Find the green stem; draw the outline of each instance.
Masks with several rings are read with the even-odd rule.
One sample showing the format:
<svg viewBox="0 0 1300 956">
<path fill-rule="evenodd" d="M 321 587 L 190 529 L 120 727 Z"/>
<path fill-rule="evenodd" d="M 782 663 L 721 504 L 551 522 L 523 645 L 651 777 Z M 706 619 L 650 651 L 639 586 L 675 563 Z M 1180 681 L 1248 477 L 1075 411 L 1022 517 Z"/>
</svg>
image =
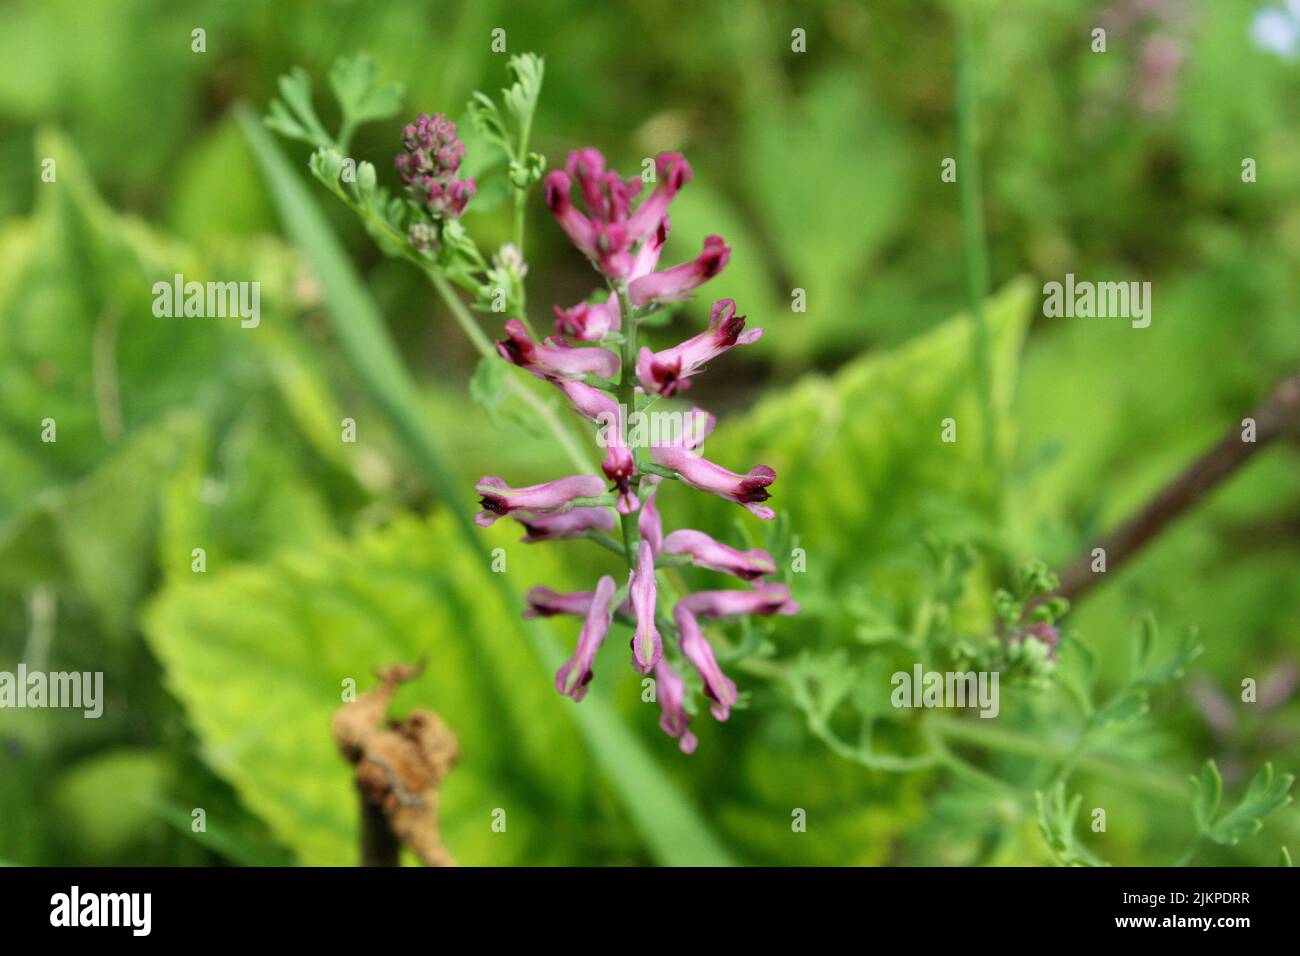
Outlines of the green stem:
<svg viewBox="0 0 1300 956">
<path fill-rule="evenodd" d="M 1184 867 L 1190 864 L 1201 844 L 1204 835 L 1198 832 L 1197 834 L 1183 855 L 1173 864 L 1176 867 Z"/>
<path fill-rule="evenodd" d="M 618 392 L 619 402 L 629 417 L 636 409 L 635 382 L 635 368 L 637 341 L 637 320 L 628 295 L 626 283 L 620 282 L 611 286 L 618 298 L 622 320 L 621 324 L 623 336 L 620 377 Z M 635 569 L 637 544 L 639 536 L 635 514 L 621 514 L 620 519 L 625 552 L 629 569 Z M 639 494 L 640 472 L 638 468 L 634 492 Z M 634 460 L 636 459 L 636 450 L 632 449 Z"/>
<path fill-rule="evenodd" d="M 430 262 L 411 250 L 405 238 L 361 204 L 349 201 L 348 205 L 374 230 L 383 234 L 401 250 L 404 258 L 416 265 L 426 276 L 462 330 L 482 357 L 491 357 L 496 353 L 492 343 L 480 327 L 472 314 L 456 294 L 447 278 L 435 270 Z M 579 472 L 590 473 L 596 470 L 595 466 L 575 441 L 571 432 L 561 421 L 552 408 L 512 374 L 507 380 L 510 391 L 524 402 L 551 432 L 562 449 Z M 526 317 L 521 316 L 532 337 L 536 338 Z"/>
<path fill-rule="evenodd" d="M 572 433 L 564 426 L 556 415 L 554 409 L 532 391 L 514 374 L 507 379 L 509 389 L 525 403 L 552 433 L 565 453 L 581 473 L 595 472 L 594 465 L 573 438 Z M 496 355 L 494 346 L 446 279 L 426 264 L 421 267 L 437 293 L 481 356 L 494 359 Z"/>
<path fill-rule="evenodd" d="M 975 327 L 974 359 L 983 420 L 982 429 L 986 461 L 990 466 L 995 463 L 994 416 L 991 374 L 992 361 L 990 335 L 982 305 L 988 296 L 989 276 L 988 257 L 981 202 L 981 188 L 977 146 L 974 53 L 970 27 L 965 15 L 961 15 L 958 26 L 959 58 L 956 93 L 959 189 L 968 297 Z"/>
<path fill-rule="evenodd" d="M 986 749 L 1058 762 L 1071 759 L 1073 746 L 1066 747 L 1012 730 L 984 726 L 986 721 L 933 716 L 932 721 L 936 730 L 946 739 L 957 740 Z M 1083 754 L 1077 757 L 1075 766 L 1084 772 L 1106 777 L 1128 785 L 1133 789 L 1153 796 L 1181 801 L 1185 801 L 1186 789 L 1181 778 L 1137 765 L 1121 763 L 1090 755 Z"/>
</svg>

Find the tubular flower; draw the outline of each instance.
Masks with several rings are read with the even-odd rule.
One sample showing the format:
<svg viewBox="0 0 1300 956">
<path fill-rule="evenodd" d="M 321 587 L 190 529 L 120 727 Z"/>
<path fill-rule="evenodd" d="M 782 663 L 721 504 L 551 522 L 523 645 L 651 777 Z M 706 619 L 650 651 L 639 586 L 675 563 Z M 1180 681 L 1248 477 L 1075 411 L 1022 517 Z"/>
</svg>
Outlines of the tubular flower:
<svg viewBox="0 0 1300 956">
<path fill-rule="evenodd" d="M 630 485 L 637 473 L 634 455 L 626 445 L 625 426 L 620 405 L 607 393 L 584 383 L 571 381 L 557 383 L 572 403 L 575 413 L 601 426 L 599 441 L 607 450 L 601 469 L 618 492 L 617 509 L 621 514 L 630 514 L 639 508 L 639 499 Z"/>
<path fill-rule="evenodd" d="M 598 477 L 587 475 L 576 475 L 540 484 L 517 489 L 510 488 L 500 477 L 488 476 L 481 478 L 475 488 L 481 494 L 480 503 L 485 510 L 476 515 L 476 522 L 482 526 L 489 526 L 501 517 L 518 511 L 535 512 L 552 512 L 566 510 L 576 498 L 596 497 L 603 493 L 605 487 Z"/>
<path fill-rule="evenodd" d="M 708 330 L 677 345 L 656 353 L 647 348 L 642 348 L 637 361 L 637 374 L 646 392 L 670 396 L 689 385 L 685 380 L 701 371 L 708 362 L 735 346 L 749 344 L 760 339 L 764 331 L 760 328 L 744 331 L 745 317 L 736 315 L 735 301 L 727 299 L 716 302 L 712 305 Z"/>
<path fill-rule="evenodd" d="M 402 138 L 404 152 L 396 157 L 396 168 L 408 191 L 426 205 L 432 216 L 458 218 L 463 212 L 476 190 L 474 179 L 457 180 L 456 175 L 465 153 L 465 147 L 458 137 L 456 125 L 441 114 L 430 115 L 420 114 L 415 122 L 404 127 Z"/>
<path fill-rule="evenodd" d="M 657 225 L 664 217 L 670 204 L 682 187 L 691 179 L 693 174 L 690 165 L 681 154 L 673 152 L 661 153 L 656 159 L 657 186 L 650 196 L 641 204 L 631 218 L 630 227 L 634 237 L 639 237 Z"/>
<path fill-rule="evenodd" d="M 662 546 L 664 554 L 688 556 L 694 565 L 732 575 L 748 581 L 776 572 L 774 559 L 766 551 L 758 550 L 741 551 L 723 543 L 700 531 L 689 529 L 682 529 L 669 533 Z"/>
<path fill-rule="evenodd" d="M 716 495 L 740 504 L 760 519 L 769 520 L 775 517 L 775 512 L 763 503 L 771 497 L 766 489 L 776 478 L 774 470 L 767 466 L 758 465 L 742 476 L 705 459 L 689 449 L 673 445 L 657 445 L 652 448 L 652 457 L 662 467 L 673 469 L 683 482 L 698 490 Z"/>
<path fill-rule="evenodd" d="M 568 593 L 560 593 L 544 587 L 534 587 L 525 595 L 525 600 L 529 607 L 524 613 L 525 618 L 549 617 L 559 615 L 575 615 L 585 617 L 589 611 L 595 592 L 591 591 Z"/>
<path fill-rule="evenodd" d="M 689 730 L 690 719 L 684 708 L 685 683 L 681 676 L 665 661 L 661 660 L 655 667 L 656 696 L 661 709 L 660 726 L 665 733 L 679 741 L 679 747 L 683 753 L 692 754 L 696 748 L 698 740 Z"/>
<path fill-rule="evenodd" d="M 730 257 L 731 249 L 720 236 L 708 236 L 704 241 L 703 250 L 696 259 L 658 272 L 643 274 L 631 279 L 629 286 L 629 294 L 632 304 L 637 307 L 659 302 L 669 302 L 688 298 L 690 292 L 722 271 Z"/>
<path fill-rule="evenodd" d="M 615 582 L 611 576 L 603 576 L 599 581 L 587 612 L 574 654 L 557 672 L 555 682 L 558 692 L 581 702 L 593 675 L 592 666 L 596 655 L 607 634 L 611 619 L 610 603 L 615 591 Z"/>
<path fill-rule="evenodd" d="M 718 721 L 728 720 L 730 708 L 738 698 L 736 685 L 722 673 L 711 647 L 703 636 L 695 617 L 682 601 L 674 607 L 673 617 L 679 632 L 679 645 L 682 652 L 703 678 L 706 695 L 712 699 L 711 712 Z"/>
<path fill-rule="evenodd" d="M 498 352 L 506 360 L 523 368 L 540 378 L 554 382 L 579 380 L 588 374 L 609 378 L 617 374 L 620 360 L 613 352 L 597 347 L 577 349 L 569 347 L 560 339 L 548 339 L 546 344 L 539 345 L 532 340 L 519 320 L 513 319 L 506 323 L 507 338 L 496 343 Z"/>
<path fill-rule="evenodd" d="M 635 632 L 631 643 L 633 654 L 633 666 L 641 674 L 648 674 L 662 658 L 663 650 L 661 637 L 655 625 L 656 589 L 654 558 L 650 542 L 642 540 L 639 545 L 636 566 L 629 577 L 629 591 L 636 620 Z"/>
<path fill-rule="evenodd" d="M 616 509 L 619 513 L 625 515 L 633 513 L 639 508 L 640 500 L 632 486 L 632 481 L 637 475 L 634 456 L 631 450 L 625 446 L 609 445 L 601 465 L 602 471 L 612 483 L 617 494 Z"/>
<path fill-rule="evenodd" d="M 633 212 L 632 201 L 639 194 L 642 184 L 639 178 L 624 179 L 606 167 L 604 157 L 598 150 L 587 148 L 570 153 L 564 170 L 554 170 L 544 179 L 547 206 L 573 244 L 609 279 L 627 280 L 639 262 L 633 249 L 642 237 L 659 229 L 672 199 L 690 177 L 690 167 L 679 154 L 662 154 L 657 160 L 659 184 L 653 193 Z M 576 180 L 587 212 L 574 205 L 571 193 Z"/>
<path fill-rule="evenodd" d="M 513 516 L 525 528 L 527 535 L 520 540 L 526 543 L 561 540 L 584 537 L 590 531 L 612 532 L 615 526 L 615 517 L 606 507 L 578 507 L 565 511 L 539 514 L 517 513 Z"/>
<path fill-rule="evenodd" d="M 644 501 L 638 523 L 638 530 L 642 540 L 649 543 L 654 556 L 658 557 L 663 548 L 664 541 L 661 521 L 657 511 L 655 500 L 657 491 L 650 494 Z"/>
<path fill-rule="evenodd" d="M 620 554 L 628 566 L 627 586 L 616 591 L 613 577 L 602 577 L 595 590 L 561 594 L 541 586 L 528 591 L 526 617 L 580 616 L 584 619 L 574 654 L 556 674 L 556 690 L 578 702 L 586 695 L 596 655 L 613 623 L 629 627 L 633 669 L 654 677 L 661 727 L 689 755 L 699 743 L 690 729 L 687 694 L 700 685 L 686 667 L 698 673 L 715 719 L 726 721 L 739 696 L 736 684 L 723 673 L 700 623 L 750 615 L 789 615 L 799 610 L 787 586 L 764 580 L 778 571 L 771 553 L 756 549 L 742 551 L 695 529 L 664 532 L 659 511 L 659 492 L 676 476 L 686 486 L 739 503 L 760 519 L 775 517 L 765 503 L 776 472 L 763 465 L 738 475 L 702 457 L 700 448 L 715 426 L 715 417 L 696 407 L 686 414 L 676 435 L 661 441 L 652 422 L 648 454 L 658 466 L 651 475 L 633 447 L 643 445 L 639 426 L 628 433 L 631 412 L 641 413 L 657 397 L 674 395 L 725 350 L 757 341 L 763 330 L 747 328 L 732 299 L 714 302 L 706 330 L 662 352 L 636 348 L 639 322 L 659 304 L 685 298 L 725 267 L 732 251 L 720 236 L 706 237 L 701 254 L 689 262 L 657 270 L 669 230 L 668 207 L 692 174 L 684 158 L 672 153 L 657 157 L 657 186 L 637 205 L 641 180 L 620 178 L 595 148 L 571 152 L 563 169 L 551 172 L 545 179 L 547 204 L 562 230 L 605 277 L 609 292 L 566 309 L 555 307 L 555 332 L 579 343 L 617 342 L 623 358 L 598 345 L 574 349 L 563 337 L 534 342 L 518 318 L 505 323 L 506 338 L 496 344 L 502 357 L 558 387 L 573 412 L 597 427 L 603 477 L 613 484 L 612 499 L 601 476 L 581 475 L 514 490 L 498 478 L 484 478 L 477 487 L 485 510 L 477 517 L 481 525 L 511 514 L 525 529 L 527 542 L 587 537 Z M 731 575 L 750 584 L 746 589 L 681 593 L 657 576 L 656 565 L 679 565 L 685 559 L 701 569 Z M 665 595 L 676 601 L 668 616 Z"/>
<path fill-rule="evenodd" d="M 579 341 L 599 341 L 612 331 L 617 331 L 621 328 L 620 312 L 617 296 L 611 292 L 604 304 L 580 303 L 566 310 L 556 305 L 554 311 L 557 318 L 554 324 L 555 331 L 561 335 L 570 336 Z"/>
<path fill-rule="evenodd" d="M 776 583 L 760 584 L 753 590 L 724 590 L 695 592 L 682 599 L 678 605 L 695 616 L 714 618 L 748 615 L 792 615 L 798 613 L 799 605 L 792 599 L 788 586 Z"/>
</svg>

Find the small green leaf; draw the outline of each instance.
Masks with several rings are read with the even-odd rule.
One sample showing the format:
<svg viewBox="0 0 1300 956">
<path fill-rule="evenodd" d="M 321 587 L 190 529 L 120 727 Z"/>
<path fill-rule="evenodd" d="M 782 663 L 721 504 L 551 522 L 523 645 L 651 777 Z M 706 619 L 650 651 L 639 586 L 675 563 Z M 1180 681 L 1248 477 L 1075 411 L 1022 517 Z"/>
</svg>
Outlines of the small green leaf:
<svg viewBox="0 0 1300 956">
<path fill-rule="evenodd" d="M 272 100 L 269 115 L 263 120 L 266 126 L 286 137 L 298 139 L 318 147 L 332 145 L 332 140 L 318 118 L 311 101 L 311 81 L 306 71 L 296 66 L 290 73 L 279 77 L 278 84 L 281 100 Z"/>
<path fill-rule="evenodd" d="M 533 53 L 525 53 L 511 57 L 507 65 L 507 76 L 512 84 L 503 91 L 503 100 L 508 110 L 523 127 L 530 123 L 540 93 L 544 71 L 544 61 Z"/>
<path fill-rule="evenodd" d="M 1118 693 L 1098 711 L 1094 719 L 1096 727 L 1133 720 L 1144 715 L 1148 709 L 1147 695 L 1145 691 L 1135 687 L 1128 687 Z"/>
<path fill-rule="evenodd" d="M 470 395 L 473 400 L 481 404 L 490 411 L 494 410 L 505 396 L 507 387 L 508 364 L 495 355 L 481 357 L 469 384 Z"/>
<path fill-rule="evenodd" d="M 1079 843 L 1073 834 L 1083 799 L 1082 794 L 1077 794 L 1066 804 L 1064 784 L 1058 783 L 1049 792 L 1035 791 L 1035 799 L 1038 828 L 1049 848 L 1063 866 L 1106 866 L 1105 862 Z"/>
<path fill-rule="evenodd" d="M 1222 779 L 1215 763 L 1211 758 L 1204 764 L 1200 777 L 1190 777 L 1194 814 L 1200 832 L 1208 832 L 1220 805 L 1222 790 Z"/>
<path fill-rule="evenodd" d="M 350 131 L 363 123 L 387 119 L 397 114 L 404 89 L 401 83 L 376 84 L 375 79 L 377 69 L 372 57 L 363 52 L 351 57 L 339 57 L 329 73 L 329 83 L 340 105 L 344 121 L 344 128 Z"/>
<path fill-rule="evenodd" d="M 1207 834 L 1211 840 L 1222 845 L 1234 845 L 1242 839 L 1258 832 L 1262 826 L 1262 818 L 1274 810 L 1286 805 L 1292 800 L 1288 794 L 1294 779 L 1293 775 L 1285 774 L 1275 779 L 1272 763 L 1266 763 L 1254 777 L 1240 803 L 1210 828 Z"/>
<path fill-rule="evenodd" d="M 475 91 L 467 105 L 471 120 L 474 126 L 483 137 L 512 155 L 508 132 L 496 104 L 483 93 Z"/>
</svg>

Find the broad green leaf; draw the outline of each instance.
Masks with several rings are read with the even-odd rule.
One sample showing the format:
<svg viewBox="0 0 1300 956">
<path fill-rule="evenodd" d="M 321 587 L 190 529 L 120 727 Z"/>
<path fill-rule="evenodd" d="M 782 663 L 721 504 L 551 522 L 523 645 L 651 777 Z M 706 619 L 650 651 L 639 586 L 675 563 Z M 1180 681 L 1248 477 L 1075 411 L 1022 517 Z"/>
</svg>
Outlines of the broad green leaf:
<svg viewBox="0 0 1300 956">
<path fill-rule="evenodd" d="M 77 848 L 83 865 L 112 862 L 126 857 L 134 845 L 153 836 L 161 826 L 155 819 L 153 805 L 167 789 L 173 773 L 165 753 L 152 750 L 119 748 L 92 756 L 76 764 L 59 778 L 54 791 L 54 802 L 67 837 Z"/>
<path fill-rule="evenodd" d="M 790 574 L 790 549 L 772 552 L 803 609 L 799 615 L 774 619 L 770 639 L 779 657 L 793 663 L 806 647 L 813 656 L 808 669 L 815 675 L 843 676 L 842 648 L 852 657 L 891 652 L 889 645 L 863 648 L 855 635 L 862 619 L 860 603 L 844 600 L 867 584 L 873 597 L 902 609 L 933 574 L 925 534 L 941 527 L 949 537 L 985 541 L 994 523 L 989 510 L 990 475 L 985 472 L 972 360 L 970 318 L 961 316 L 892 352 L 861 356 L 830 376 L 808 375 L 787 388 L 774 389 L 746 413 L 724 415 L 702 450 L 709 459 L 741 472 L 761 462 L 777 469 L 772 505 L 789 516 L 791 534 L 806 551 L 807 572 Z M 889 701 L 891 667 L 862 666 L 859 685 L 846 695 L 834 680 L 806 687 L 816 730 L 762 679 L 740 671 L 730 675 L 757 698 L 756 706 L 715 727 L 704 712 L 694 723 L 702 742 L 692 758 L 700 797 L 726 805 L 729 837 L 763 862 L 833 864 L 845 859 L 833 846 L 851 844 L 869 827 L 879 836 L 905 821 L 916 807 L 904 793 L 925 786 L 926 773 L 900 778 L 834 756 L 814 734 L 827 729 L 826 708 L 837 709 L 833 726 L 841 744 L 882 764 L 919 752 L 918 744 L 879 719 L 867 751 L 854 735 L 857 717 L 897 715 Z M 1008 455 L 1013 437 L 1005 415 L 1016 380 L 1021 341 L 1030 313 L 1031 286 L 1016 282 L 989 301 L 986 310 L 991 329 L 999 454 Z M 765 525 L 734 505 L 665 480 L 657 497 L 666 528 L 699 527 L 740 548 L 763 544 Z M 788 841 L 790 807 L 803 807 L 825 827 L 836 821 L 824 844 L 801 837 Z M 687 587 L 726 586 L 710 572 L 684 568 Z M 952 415 L 959 424 L 956 444 L 941 443 L 941 420 Z M 730 355 L 714 361 L 709 375 L 725 375 Z M 853 811 L 837 806 L 852 793 L 858 794 Z M 748 541 L 734 529 L 737 521 L 756 535 Z M 737 780 L 735 766 L 750 770 Z"/>
<path fill-rule="evenodd" d="M 203 434 L 193 413 L 178 412 L 167 420 L 134 435 L 92 473 L 79 480 L 54 487 L 36 496 L 30 505 L 0 529 L 0 580 L 11 586 L 28 587 L 51 579 L 86 595 L 109 633 L 122 633 L 132 622 L 132 612 L 149 585 L 161 495 L 166 476 L 192 453 Z"/>
<path fill-rule="evenodd" d="M 870 261 L 903 224 L 912 180 L 905 138 L 892 116 L 875 101 L 868 84 L 854 81 L 834 68 L 814 76 L 806 92 L 792 100 L 759 99 L 745 117 L 743 146 L 738 153 L 752 207 L 763 218 L 767 236 L 780 254 L 780 268 L 792 286 L 806 290 L 808 313 L 782 316 L 800 335 L 787 337 L 804 355 L 816 347 L 843 346 L 834 339 L 853 338 L 864 318 L 858 293 Z"/>
<path fill-rule="evenodd" d="M 894 352 L 860 357 L 828 377 L 809 374 L 790 387 L 768 395 L 743 417 L 723 418 L 704 448 L 705 456 L 737 472 L 765 463 L 777 471 L 770 504 L 789 515 L 792 530 L 807 551 L 808 574 L 791 579 L 797 597 L 802 583 L 822 574 L 828 594 L 869 581 L 873 588 L 889 594 L 891 580 L 913 580 L 925 566 L 924 533 L 941 526 L 949 537 L 981 541 L 992 533 L 991 499 L 997 493 L 995 477 L 983 465 L 980 409 L 973 378 L 971 322 L 960 316 Z M 990 300 L 986 308 L 992 339 L 996 448 L 1003 459 L 1010 453 L 1012 434 L 1005 416 L 1014 386 L 1020 345 L 1029 315 L 1030 287 L 1018 281 Z M 735 508 L 718 499 L 685 492 L 671 483 L 659 497 L 661 510 L 687 505 L 689 520 L 668 522 L 726 530 Z M 945 418 L 955 419 L 958 440 L 947 444 L 940 439 Z M 800 618 L 791 618 L 780 627 L 798 627 Z M 713 364 L 720 371 L 729 357 L 725 356 Z M 777 564 L 788 565 L 789 555 L 781 555 Z"/>
<path fill-rule="evenodd" d="M 110 633 L 126 632 L 133 608 L 152 579 L 159 498 L 173 471 L 208 456 L 199 446 L 221 443 L 228 466 L 239 460 L 219 528 L 226 544 L 239 540 L 241 556 L 251 557 L 285 543 L 302 543 L 326 524 L 319 494 L 290 477 L 315 462 L 291 453 L 302 446 L 280 410 L 273 385 L 281 385 L 290 411 L 302 409 L 302 382 L 319 382 L 320 372 L 305 359 L 294 328 L 282 322 L 294 273 L 287 250 L 270 240 L 208 242 L 202 254 L 106 207 L 72 144 L 55 132 L 38 136 L 37 151 L 58 161 L 58 180 L 41 185 L 37 209 L 26 229 L 6 235 L 5 248 L 13 251 L 0 275 L 0 461 L 6 476 L 0 500 L 0 577 L 25 589 L 47 577 L 91 603 Z M 154 313 L 155 282 L 171 286 L 177 273 L 186 281 L 257 281 L 261 290 L 261 324 L 241 329 L 238 317 L 160 317 Z M 194 486 L 221 487 L 220 468 L 195 477 Z M 43 420 L 53 419 L 57 441 L 41 441 Z M 212 544 L 211 536 L 194 534 L 183 549 Z M 332 444 L 318 439 L 316 449 L 339 449 L 336 418 Z M 293 416 L 302 429 L 315 438 L 304 415 Z M 308 399 L 323 411 L 321 386 Z M 193 523 L 214 513 L 194 506 Z M 345 480 L 330 489 L 347 497 Z M 277 374 L 268 379 L 260 370 L 269 364 Z M 288 355 L 299 359 L 290 374 Z"/>
<path fill-rule="evenodd" d="M 563 711 L 573 705 L 536 676 L 535 664 L 516 636 L 517 628 L 490 595 L 492 569 L 456 547 L 456 530 L 447 517 L 425 523 L 408 518 L 350 544 L 332 543 L 265 564 L 176 579 L 146 612 L 146 635 L 167 671 L 167 683 L 187 707 L 208 762 L 307 864 L 346 865 L 357 860 L 357 814 L 349 767 L 338 754 L 328 726 L 349 677 L 360 692 L 373 685 L 372 669 L 382 664 L 428 658 L 426 675 L 400 693 L 399 712 L 415 706 L 433 709 L 458 733 L 462 760 L 443 793 L 443 835 L 463 863 L 486 864 L 563 862 L 594 810 L 587 802 L 582 741 Z M 507 833 L 492 832 L 492 811 L 499 806 L 507 811 Z"/>
</svg>

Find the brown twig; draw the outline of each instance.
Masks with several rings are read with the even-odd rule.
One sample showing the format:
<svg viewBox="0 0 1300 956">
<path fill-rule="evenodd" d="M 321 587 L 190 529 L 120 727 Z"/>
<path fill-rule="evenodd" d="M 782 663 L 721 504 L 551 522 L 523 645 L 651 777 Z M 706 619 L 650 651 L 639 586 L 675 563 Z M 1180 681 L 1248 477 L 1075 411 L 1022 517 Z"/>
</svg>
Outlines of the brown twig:
<svg viewBox="0 0 1300 956">
<path fill-rule="evenodd" d="M 414 665 L 394 664 L 376 671 L 380 684 L 339 709 L 332 719 L 332 729 L 342 755 L 355 767 L 355 781 L 360 797 L 361 835 L 361 861 L 363 866 L 399 866 L 401 846 L 406 846 L 427 866 L 451 866 L 455 864 L 442 844 L 438 826 L 439 788 L 458 759 L 457 738 L 434 713 L 417 709 L 401 721 L 387 718 L 386 711 L 397 686 L 420 675 L 424 662 Z"/>
<path fill-rule="evenodd" d="M 361 826 L 361 865 L 365 867 L 400 867 L 400 842 L 389 826 L 388 818 L 381 806 L 370 802 L 364 794 L 359 794 Z"/>
<path fill-rule="evenodd" d="M 1159 494 L 1128 520 L 1089 548 L 1060 572 L 1060 585 L 1056 593 L 1075 602 L 1099 583 L 1102 575 L 1092 570 L 1094 548 L 1104 548 L 1107 572 L 1116 569 L 1266 446 L 1279 437 L 1300 434 L 1300 374 L 1283 380 L 1249 416 L 1255 423 L 1254 442 L 1244 441 L 1242 426 L 1234 425 L 1216 444 L 1161 490 Z"/>
</svg>

